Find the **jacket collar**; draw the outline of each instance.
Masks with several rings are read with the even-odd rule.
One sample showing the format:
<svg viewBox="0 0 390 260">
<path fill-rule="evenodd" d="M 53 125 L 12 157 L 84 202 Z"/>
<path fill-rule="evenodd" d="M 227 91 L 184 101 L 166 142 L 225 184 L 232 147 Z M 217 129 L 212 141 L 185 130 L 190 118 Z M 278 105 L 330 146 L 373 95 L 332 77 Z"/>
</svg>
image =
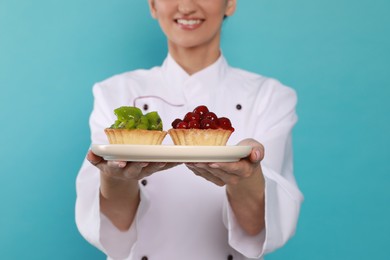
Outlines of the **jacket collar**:
<svg viewBox="0 0 390 260">
<path fill-rule="evenodd" d="M 174 60 L 172 56 L 168 53 L 166 58 L 162 65 L 161 69 L 166 81 L 168 82 L 170 88 L 173 88 L 177 90 L 183 90 L 183 88 L 190 87 L 194 85 L 202 86 L 208 89 L 216 88 L 224 77 L 227 70 L 228 66 L 227 62 L 222 54 L 220 56 L 214 63 L 200 71 L 199 71 L 192 75 L 190 75 Z"/>
</svg>

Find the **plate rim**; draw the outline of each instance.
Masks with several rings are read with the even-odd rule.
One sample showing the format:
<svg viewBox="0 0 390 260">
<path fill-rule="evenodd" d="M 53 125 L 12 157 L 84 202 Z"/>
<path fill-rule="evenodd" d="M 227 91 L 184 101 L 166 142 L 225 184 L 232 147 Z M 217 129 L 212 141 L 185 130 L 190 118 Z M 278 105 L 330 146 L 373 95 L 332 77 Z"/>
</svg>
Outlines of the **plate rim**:
<svg viewBox="0 0 390 260">
<path fill-rule="evenodd" d="M 238 161 L 242 158 L 244 158 L 249 155 L 252 148 L 251 146 L 232 145 L 220 146 L 190 146 L 168 145 L 163 144 L 161 145 L 147 145 L 115 144 L 92 144 L 91 149 L 94 153 L 102 157 L 106 160 L 140 161 L 149 162 L 231 162 Z M 145 153 L 145 149 L 151 149 L 152 152 L 148 151 L 151 155 Z M 141 149 L 141 152 L 137 151 L 137 148 Z M 209 154 L 213 152 L 219 152 L 215 154 Z"/>
</svg>

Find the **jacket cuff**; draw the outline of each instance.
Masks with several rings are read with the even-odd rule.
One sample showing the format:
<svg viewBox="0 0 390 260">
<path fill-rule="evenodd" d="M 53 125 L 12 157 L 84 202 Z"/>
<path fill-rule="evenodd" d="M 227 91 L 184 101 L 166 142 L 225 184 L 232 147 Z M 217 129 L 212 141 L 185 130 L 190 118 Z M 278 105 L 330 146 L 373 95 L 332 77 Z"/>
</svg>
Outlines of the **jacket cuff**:
<svg viewBox="0 0 390 260">
<path fill-rule="evenodd" d="M 255 259 L 259 259 L 263 256 L 266 233 L 265 229 L 256 236 L 251 236 L 246 233 L 241 227 L 238 222 L 230 205 L 226 194 L 224 198 L 223 213 L 223 221 L 225 226 L 228 230 L 228 241 L 230 246 L 241 254 L 248 258 Z"/>
<path fill-rule="evenodd" d="M 228 239 L 230 246 L 248 258 L 255 259 L 261 259 L 264 255 L 277 249 L 284 245 L 287 241 L 295 232 L 297 222 L 299 214 L 300 207 L 303 197 L 298 188 L 293 184 L 289 182 L 278 174 L 271 170 L 263 167 L 263 172 L 265 180 L 265 229 L 257 235 L 253 236 L 248 235 L 240 226 L 236 219 L 233 211 L 228 201 L 227 195 L 225 194 L 223 212 L 223 221 L 228 231 Z"/>
<path fill-rule="evenodd" d="M 135 218 L 130 228 L 126 231 L 121 231 L 115 227 L 112 223 L 104 214 L 100 213 L 100 242 L 103 248 L 105 253 L 112 259 L 127 259 L 129 256 L 133 247 L 134 247 L 137 241 L 137 228 L 139 222 L 149 209 L 150 205 L 150 201 L 141 184 L 140 187 L 140 201 Z"/>
</svg>

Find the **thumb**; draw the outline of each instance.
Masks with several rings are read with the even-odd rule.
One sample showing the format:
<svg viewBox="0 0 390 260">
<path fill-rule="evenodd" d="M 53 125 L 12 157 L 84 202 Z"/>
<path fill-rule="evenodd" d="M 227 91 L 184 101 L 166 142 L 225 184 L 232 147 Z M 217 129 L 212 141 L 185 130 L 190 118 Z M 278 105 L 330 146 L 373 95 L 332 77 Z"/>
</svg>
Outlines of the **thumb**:
<svg viewBox="0 0 390 260">
<path fill-rule="evenodd" d="M 260 143 L 254 139 L 250 138 L 246 139 L 245 139 L 238 143 L 238 145 L 242 145 L 251 146 L 252 148 L 250 155 L 248 157 L 249 161 L 253 163 L 258 163 L 263 160 L 264 156 L 264 146 Z"/>
<path fill-rule="evenodd" d="M 255 147 L 253 147 L 251 152 L 249 156 L 249 158 L 250 162 L 254 163 L 258 163 L 262 161 L 264 157 L 264 149 L 261 148 L 263 147 L 257 146 Z"/>
</svg>

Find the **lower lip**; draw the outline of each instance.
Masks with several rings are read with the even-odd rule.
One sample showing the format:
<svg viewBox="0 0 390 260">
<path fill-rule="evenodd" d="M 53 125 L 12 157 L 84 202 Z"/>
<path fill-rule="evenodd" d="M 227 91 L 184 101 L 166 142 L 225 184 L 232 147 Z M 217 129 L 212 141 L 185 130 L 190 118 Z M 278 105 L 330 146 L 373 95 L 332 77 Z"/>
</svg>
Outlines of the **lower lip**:
<svg viewBox="0 0 390 260">
<path fill-rule="evenodd" d="M 202 21 L 199 23 L 189 25 L 178 23 L 176 20 L 176 23 L 179 27 L 180 28 L 184 30 L 194 30 L 198 28 L 202 25 L 203 22 Z"/>
</svg>

